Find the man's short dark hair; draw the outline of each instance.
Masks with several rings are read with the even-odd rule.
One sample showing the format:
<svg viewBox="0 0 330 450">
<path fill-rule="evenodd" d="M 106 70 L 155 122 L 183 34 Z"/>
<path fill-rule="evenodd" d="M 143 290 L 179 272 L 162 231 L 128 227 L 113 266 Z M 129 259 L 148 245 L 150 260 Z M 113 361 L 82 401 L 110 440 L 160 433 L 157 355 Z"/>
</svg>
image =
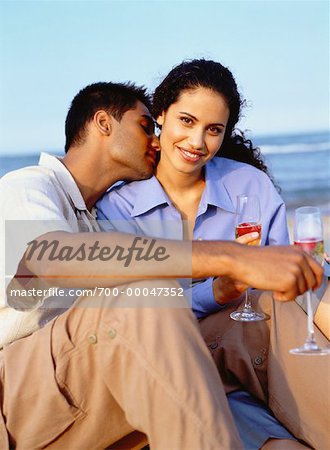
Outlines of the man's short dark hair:
<svg viewBox="0 0 330 450">
<path fill-rule="evenodd" d="M 86 126 L 93 118 L 94 114 L 99 110 L 103 109 L 113 116 L 119 122 L 125 112 L 135 107 L 137 101 L 141 101 L 150 111 L 151 109 L 150 97 L 147 93 L 146 88 L 137 86 L 130 82 L 126 83 L 99 82 L 87 86 L 83 89 L 74 97 L 67 115 L 65 123 L 65 134 L 66 138 L 65 149 L 65 153 L 73 145 L 81 144 L 85 138 Z"/>
</svg>

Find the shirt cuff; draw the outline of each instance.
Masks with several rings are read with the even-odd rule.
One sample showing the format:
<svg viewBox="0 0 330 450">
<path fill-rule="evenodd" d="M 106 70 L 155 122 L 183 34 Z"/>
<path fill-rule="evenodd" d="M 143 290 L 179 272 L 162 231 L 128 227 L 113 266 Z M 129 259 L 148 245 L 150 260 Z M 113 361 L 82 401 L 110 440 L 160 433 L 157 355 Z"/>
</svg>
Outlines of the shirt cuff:
<svg viewBox="0 0 330 450">
<path fill-rule="evenodd" d="M 192 309 L 196 317 L 199 319 L 218 311 L 226 307 L 226 305 L 219 305 L 215 300 L 212 287 L 213 283 L 213 278 L 209 278 L 201 283 L 197 284 L 188 290 L 189 291 L 188 296 L 191 296 L 192 300 Z"/>
</svg>

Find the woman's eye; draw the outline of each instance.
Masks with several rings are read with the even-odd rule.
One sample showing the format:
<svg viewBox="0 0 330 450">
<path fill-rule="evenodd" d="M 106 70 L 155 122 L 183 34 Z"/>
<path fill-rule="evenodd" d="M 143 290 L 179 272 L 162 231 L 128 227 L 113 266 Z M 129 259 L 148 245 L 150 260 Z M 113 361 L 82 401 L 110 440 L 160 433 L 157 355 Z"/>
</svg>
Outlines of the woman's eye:
<svg viewBox="0 0 330 450">
<path fill-rule="evenodd" d="M 192 124 L 192 119 L 184 116 L 179 119 L 183 122 L 183 123 L 188 125 Z"/>
<path fill-rule="evenodd" d="M 222 133 L 222 128 L 218 127 L 210 127 L 209 130 L 212 135 L 218 135 Z"/>
</svg>

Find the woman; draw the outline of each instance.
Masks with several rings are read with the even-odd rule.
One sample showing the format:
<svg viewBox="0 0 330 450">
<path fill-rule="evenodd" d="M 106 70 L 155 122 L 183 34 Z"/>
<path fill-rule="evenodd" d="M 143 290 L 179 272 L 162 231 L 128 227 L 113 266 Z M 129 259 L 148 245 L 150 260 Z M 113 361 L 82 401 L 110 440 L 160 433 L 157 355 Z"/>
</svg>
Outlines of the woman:
<svg viewBox="0 0 330 450">
<path fill-rule="evenodd" d="M 153 114 L 161 131 L 159 161 L 155 171 L 155 176 L 148 180 L 131 183 L 114 188 L 98 204 L 98 219 L 112 219 L 104 225 L 104 229 L 120 229 L 129 232 L 179 239 L 234 239 L 236 200 L 237 194 L 258 194 L 261 205 L 262 244 L 285 244 L 289 243 L 286 222 L 285 207 L 270 178 L 257 150 L 252 147 L 252 143 L 233 130 L 239 118 L 243 103 L 231 72 L 220 64 L 212 61 L 195 60 L 177 65 L 156 89 L 153 98 Z M 246 392 L 237 391 L 227 396 L 245 448 L 261 448 L 266 441 L 265 448 L 281 443 L 283 448 L 304 448 L 277 421 L 267 409 Z M 221 278 L 201 281 L 192 288 L 192 303 L 195 314 L 200 318 L 220 309 L 224 304 L 239 296 L 246 288 L 232 280 Z M 250 235 L 243 242 L 253 241 L 258 236 Z M 257 429 L 258 433 L 250 433 L 249 428 Z"/>
<path fill-rule="evenodd" d="M 244 103 L 239 94 L 232 73 L 220 64 L 212 61 L 197 60 L 183 63 L 173 69 L 156 89 L 153 98 L 153 113 L 161 130 L 159 161 L 155 171 L 155 176 L 148 180 L 131 183 L 113 190 L 98 203 L 99 219 L 110 219 L 113 227 L 123 229 L 129 232 L 143 233 L 159 237 L 234 240 L 236 198 L 240 193 L 259 195 L 261 205 L 262 245 L 289 244 L 286 220 L 285 205 L 271 182 L 257 149 L 253 149 L 252 144 L 234 130 Z M 192 307 L 197 317 L 201 318 L 220 309 L 225 303 L 240 295 L 246 286 L 225 283 L 225 279 L 210 279 L 195 286 L 193 290 Z M 111 226 L 105 223 L 107 229 Z"/>
</svg>

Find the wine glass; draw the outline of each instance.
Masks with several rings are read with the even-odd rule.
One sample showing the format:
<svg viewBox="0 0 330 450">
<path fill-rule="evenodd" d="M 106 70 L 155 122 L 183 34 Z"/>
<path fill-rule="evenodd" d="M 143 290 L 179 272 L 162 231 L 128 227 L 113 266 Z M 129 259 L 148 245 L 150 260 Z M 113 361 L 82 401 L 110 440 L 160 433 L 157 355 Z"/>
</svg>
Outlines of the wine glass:
<svg viewBox="0 0 330 450">
<path fill-rule="evenodd" d="M 253 195 L 246 195 L 245 194 L 237 196 L 236 222 L 235 231 L 235 236 L 236 238 L 252 232 L 258 232 L 260 237 L 247 245 L 260 245 L 261 239 L 260 207 L 259 197 Z M 233 320 L 246 322 L 263 320 L 267 317 L 263 313 L 257 312 L 252 308 L 249 297 L 248 288 L 245 294 L 245 301 L 243 309 L 238 310 L 231 313 L 230 316 Z"/>
<path fill-rule="evenodd" d="M 307 253 L 317 260 L 321 265 L 323 262 L 324 247 L 323 238 L 323 230 L 321 213 L 319 207 L 302 207 L 295 210 L 294 231 L 294 244 L 302 248 Z M 304 294 L 306 295 L 307 313 L 307 336 L 303 345 L 297 348 L 291 349 L 290 353 L 298 355 L 325 355 L 330 354 L 330 348 L 320 348 L 315 339 L 314 332 L 312 301 L 312 293 L 310 289 Z"/>
</svg>

